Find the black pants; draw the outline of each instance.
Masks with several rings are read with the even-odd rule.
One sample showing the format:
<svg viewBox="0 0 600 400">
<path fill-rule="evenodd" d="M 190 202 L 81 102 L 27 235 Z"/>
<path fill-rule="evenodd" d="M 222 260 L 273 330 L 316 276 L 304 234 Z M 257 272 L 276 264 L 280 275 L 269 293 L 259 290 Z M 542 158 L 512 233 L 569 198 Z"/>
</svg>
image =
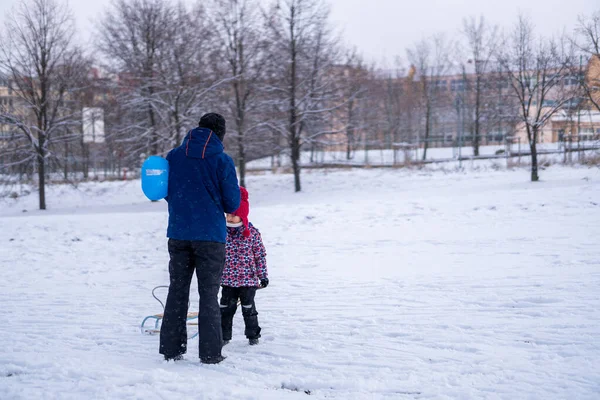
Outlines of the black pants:
<svg viewBox="0 0 600 400">
<path fill-rule="evenodd" d="M 240 300 L 242 308 L 242 313 L 245 324 L 245 334 L 248 339 L 256 339 L 260 338 L 261 329 L 258 323 L 257 313 L 254 300 L 256 292 L 256 288 L 252 287 L 235 287 L 223 286 L 220 305 L 221 309 L 221 319 L 223 340 L 231 340 L 232 336 L 232 330 L 233 318 L 236 312 L 238 299 Z"/>
<path fill-rule="evenodd" d="M 200 358 L 221 356 L 222 346 L 221 316 L 218 298 L 218 293 L 225 260 L 225 244 L 212 242 L 184 241 L 169 239 L 168 246 L 170 257 L 169 269 L 170 279 L 169 291 L 160 333 L 160 353 L 167 357 L 173 357 L 186 353 L 187 349 L 187 335 L 186 322 L 188 309 L 190 285 L 195 270 L 198 281 L 199 301 L 198 327 L 199 333 L 199 354 Z"/>
</svg>

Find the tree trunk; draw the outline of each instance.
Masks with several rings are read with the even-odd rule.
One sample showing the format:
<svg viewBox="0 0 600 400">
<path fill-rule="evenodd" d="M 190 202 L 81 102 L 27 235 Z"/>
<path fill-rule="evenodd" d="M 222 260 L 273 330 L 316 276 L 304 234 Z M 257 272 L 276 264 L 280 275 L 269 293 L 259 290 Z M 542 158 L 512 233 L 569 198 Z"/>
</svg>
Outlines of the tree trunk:
<svg viewBox="0 0 600 400">
<path fill-rule="evenodd" d="M 151 154 L 147 154 L 149 155 L 157 155 L 158 153 L 158 136 L 156 128 L 155 118 L 153 110 L 151 105 L 149 105 L 149 114 L 151 127 L 152 131 L 151 138 L 152 145 L 151 146 L 152 150 Z"/>
<path fill-rule="evenodd" d="M 179 116 L 178 105 L 176 105 L 174 113 L 175 125 L 175 131 L 176 129 L 175 136 L 175 147 L 179 146 L 180 145 L 182 140 L 181 135 L 181 130 L 182 126 Z"/>
<path fill-rule="evenodd" d="M 531 156 L 531 182 L 535 182 L 539 181 L 538 168 L 537 149 L 537 145 L 536 141 L 537 137 L 537 132 L 533 132 L 533 138 L 530 144 Z"/>
<path fill-rule="evenodd" d="M 481 102 L 481 87 L 480 78 L 481 77 L 477 76 L 476 90 L 475 109 L 475 114 L 473 142 L 473 152 L 474 156 L 479 156 L 480 136 Z"/>
<path fill-rule="evenodd" d="M 430 107 L 428 106 L 427 105 L 426 114 L 425 136 L 424 143 L 424 150 L 422 160 L 425 161 L 426 159 L 427 152 L 428 148 L 428 142 L 430 131 Z"/>
<path fill-rule="evenodd" d="M 479 117 L 476 117 L 474 130 L 473 139 L 473 152 L 474 156 L 479 156 L 480 154 L 479 147 L 480 149 L 480 130 Z"/>
<path fill-rule="evenodd" d="M 349 129 L 347 133 L 347 141 L 346 158 L 347 160 L 351 160 L 352 156 L 352 145 L 354 140 L 354 136 L 353 129 Z"/>
<path fill-rule="evenodd" d="M 348 121 L 348 125 L 346 130 L 347 144 L 346 159 L 350 161 L 352 154 L 352 146 L 354 139 L 354 128 L 353 123 L 354 117 L 353 119 L 354 111 L 354 102 L 350 101 L 348 104 L 347 115 Z"/>
<path fill-rule="evenodd" d="M 292 143 L 292 154 L 291 156 L 294 175 L 295 188 L 295 192 L 301 192 L 300 171 L 300 167 L 299 163 L 300 157 L 300 144 L 298 138 L 293 138 Z"/>
<path fill-rule="evenodd" d="M 69 155 L 69 151 L 68 140 L 66 140 L 65 143 L 65 152 L 64 171 L 64 179 L 66 183 L 68 180 L 68 171 Z"/>
<path fill-rule="evenodd" d="M 291 78 L 289 94 L 290 108 L 290 126 L 289 124 L 292 165 L 294 173 L 295 188 L 295 192 L 301 192 L 300 173 L 300 167 L 299 163 L 300 157 L 300 137 L 301 132 L 297 126 L 298 120 L 296 100 L 297 84 L 297 59 L 298 55 L 296 45 L 295 24 L 296 26 L 296 8 L 292 5 L 291 10 L 290 24 L 289 28 L 291 40 L 290 59 L 291 65 L 290 78 Z"/>
<path fill-rule="evenodd" d="M 240 186 L 246 186 L 245 180 L 246 172 L 246 163 L 245 150 L 243 136 L 243 132 L 240 131 L 238 141 L 238 166 L 240 178 Z"/>
<path fill-rule="evenodd" d="M 87 143 L 83 143 L 83 177 L 86 181 L 89 177 L 89 146 Z"/>
<path fill-rule="evenodd" d="M 46 210 L 45 187 L 45 162 L 43 146 L 44 146 L 43 140 L 44 139 L 40 138 L 40 147 L 38 150 L 38 170 L 39 188 L 38 193 L 39 191 L 39 210 Z"/>
</svg>

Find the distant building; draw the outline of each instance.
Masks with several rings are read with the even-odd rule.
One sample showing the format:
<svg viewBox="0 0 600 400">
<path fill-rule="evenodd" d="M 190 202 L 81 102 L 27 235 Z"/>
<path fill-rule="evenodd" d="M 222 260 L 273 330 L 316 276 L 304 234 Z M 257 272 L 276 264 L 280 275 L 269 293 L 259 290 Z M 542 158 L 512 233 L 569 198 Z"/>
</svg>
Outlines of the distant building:
<svg viewBox="0 0 600 400">
<path fill-rule="evenodd" d="M 0 74 L 0 112 L 5 111 L 14 112 L 15 108 L 18 104 L 18 99 L 15 95 L 11 85 L 9 79 L 6 75 Z M 0 123 L 0 146 L 2 146 L 2 142 L 9 140 L 13 128 L 9 125 Z"/>
</svg>

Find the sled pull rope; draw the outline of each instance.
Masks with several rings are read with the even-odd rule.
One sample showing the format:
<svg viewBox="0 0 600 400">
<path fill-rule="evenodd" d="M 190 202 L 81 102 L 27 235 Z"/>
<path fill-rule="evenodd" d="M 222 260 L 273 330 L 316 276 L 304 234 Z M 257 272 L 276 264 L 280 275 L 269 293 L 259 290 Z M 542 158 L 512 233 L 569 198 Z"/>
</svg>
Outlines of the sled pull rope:
<svg viewBox="0 0 600 400">
<path fill-rule="evenodd" d="M 155 291 L 160 288 L 169 288 L 169 286 L 162 285 L 155 287 L 152 291 L 152 296 L 160 303 L 163 308 L 163 313 L 165 309 L 165 306 L 163 302 L 156 296 Z"/>
</svg>

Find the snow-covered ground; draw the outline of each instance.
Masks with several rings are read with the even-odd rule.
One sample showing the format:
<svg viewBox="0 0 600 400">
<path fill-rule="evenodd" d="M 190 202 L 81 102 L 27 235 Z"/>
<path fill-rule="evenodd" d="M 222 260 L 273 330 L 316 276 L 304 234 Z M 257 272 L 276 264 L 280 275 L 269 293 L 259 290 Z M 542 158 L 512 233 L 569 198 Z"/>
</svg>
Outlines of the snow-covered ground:
<svg viewBox="0 0 600 400">
<path fill-rule="evenodd" d="M 233 341 L 223 350 L 229 359 L 216 366 L 199 365 L 195 340 L 184 363 L 164 363 L 158 353 L 158 337 L 141 335 L 138 326 L 144 316 L 162 311 L 149 292 L 154 286 L 168 283 L 165 230 L 167 218 L 165 204 L 144 201 L 137 181 L 55 187 L 49 191 L 49 212 L 35 211 L 35 196 L 0 202 L 0 399 L 269 399 L 302 398 L 368 399 L 599 399 L 600 391 L 600 169 L 552 167 L 542 172 L 542 182 L 530 184 L 527 170 L 454 173 L 395 170 L 316 171 L 303 174 L 304 192 L 293 194 L 290 175 L 250 176 L 251 220 L 261 229 L 269 255 L 271 285 L 257 294 L 257 306 L 264 335 L 259 346 L 249 347 L 243 335 L 243 319 L 236 314 Z M 192 310 L 197 309 L 197 295 L 192 298 Z"/>
<path fill-rule="evenodd" d="M 302 151 L 300 159 L 301 165 L 311 165 L 329 163 L 355 165 L 384 165 L 403 164 L 407 155 L 412 160 L 421 160 L 423 156 L 423 149 L 419 148 L 405 152 L 401 150 L 387 150 L 383 149 L 371 150 L 356 150 L 349 161 L 345 151 L 315 151 L 311 158 L 311 151 Z M 473 156 L 473 147 L 465 146 L 460 149 L 453 147 L 432 147 L 427 150 L 427 160 L 446 160 L 458 159 L 460 153 L 461 158 Z M 480 156 L 493 156 L 499 151 L 506 151 L 506 145 L 487 145 L 480 147 Z M 272 167 L 272 157 L 260 159 L 248 162 L 248 169 L 267 169 Z M 544 143 L 538 145 L 539 152 L 560 150 L 560 143 Z M 525 152 L 529 150 L 529 146 L 523 143 L 519 146 L 515 144 L 511 145 L 511 151 L 516 153 L 520 151 Z M 563 161 L 563 154 L 559 154 L 543 155 L 542 158 L 558 162 Z M 282 167 L 290 165 L 289 155 L 282 154 L 280 158 Z M 585 155 L 598 154 L 598 150 L 588 150 Z M 595 142 L 585 143 L 589 146 L 598 145 Z M 530 161 L 528 157 L 523 157 L 523 163 Z M 578 160 L 578 154 L 573 158 Z"/>
</svg>

